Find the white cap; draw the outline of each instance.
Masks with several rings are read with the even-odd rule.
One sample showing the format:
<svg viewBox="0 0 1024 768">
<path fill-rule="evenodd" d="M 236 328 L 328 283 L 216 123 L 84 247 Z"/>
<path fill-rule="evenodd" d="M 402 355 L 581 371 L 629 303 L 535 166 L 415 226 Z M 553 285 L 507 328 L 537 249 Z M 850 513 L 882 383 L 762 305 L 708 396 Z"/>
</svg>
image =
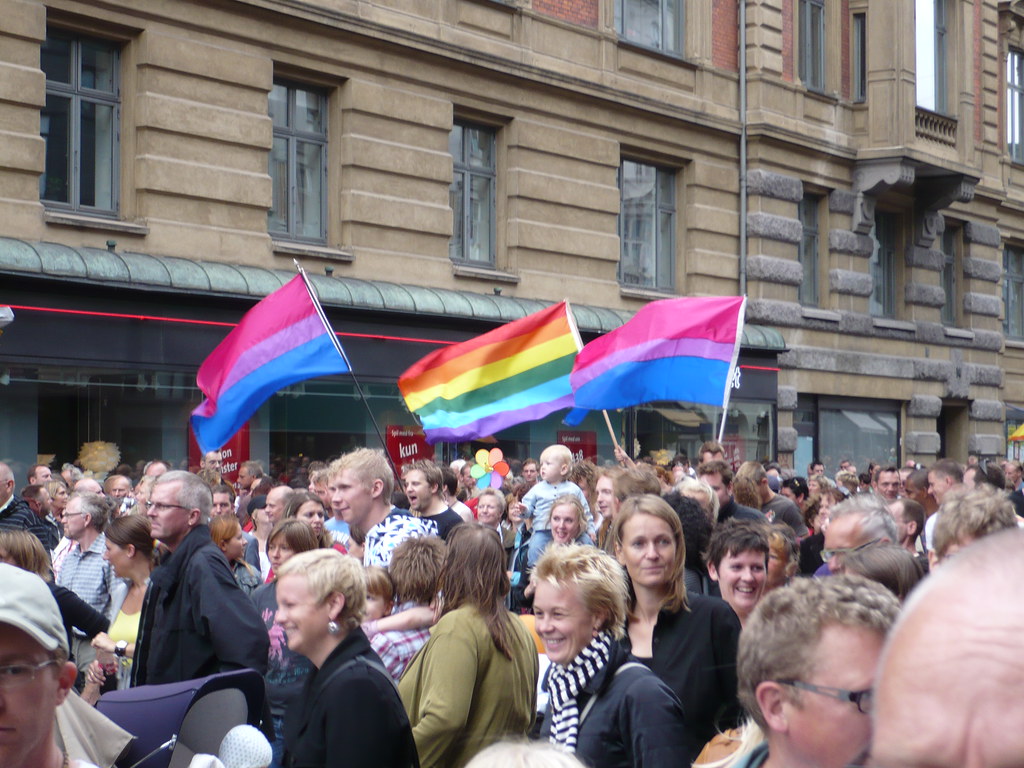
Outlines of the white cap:
<svg viewBox="0 0 1024 768">
<path fill-rule="evenodd" d="M 67 635 L 58 606 L 47 584 L 37 575 L 8 564 L 0 563 L 0 623 L 14 626 L 29 635 L 48 651 L 63 650 L 65 654 L 69 653 Z"/>
<path fill-rule="evenodd" d="M 225 736 L 220 745 L 218 756 L 226 768 L 267 768 L 272 761 L 272 748 L 265 736 L 257 729 L 250 725 L 244 724 L 232 728 Z"/>
</svg>

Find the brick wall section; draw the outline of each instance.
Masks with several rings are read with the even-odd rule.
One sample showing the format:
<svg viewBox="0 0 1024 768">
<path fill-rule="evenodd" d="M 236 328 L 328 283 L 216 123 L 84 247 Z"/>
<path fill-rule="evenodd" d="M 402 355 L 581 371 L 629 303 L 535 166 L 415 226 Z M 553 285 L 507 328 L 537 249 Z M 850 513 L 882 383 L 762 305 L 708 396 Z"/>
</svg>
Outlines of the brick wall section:
<svg viewBox="0 0 1024 768">
<path fill-rule="evenodd" d="M 738 7 L 737 0 L 713 0 L 712 10 L 713 40 L 712 59 L 713 65 L 717 68 L 730 71 L 738 71 Z"/>
<path fill-rule="evenodd" d="M 591 28 L 596 28 L 598 24 L 598 0 L 533 0 L 532 7 L 535 12 L 567 22 Z"/>
<path fill-rule="evenodd" d="M 842 98 L 848 100 L 851 96 L 851 21 L 849 5 L 849 0 L 843 0 L 841 4 L 841 92 Z"/>
<path fill-rule="evenodd" d="M 974 17 L 974 40 L 972 61 L 973 65 L 973 91 L 975 100 L 974 121 L 974 137 L 976 142 L 981 143 L 983 134 L 982 129 L 983 98 L 982 85 L 982 55 L 983 45 L 982 16 L 984 3 L 976 0 L 973 5 Z"/>
<path fill-rule="evenodd" d="M 794 0 L 782 0 L 782 7 L 782 51 L 783 79 L 790 82 L 795 80 L 794 73 L 795 69 L 794 52 Z"/>
</svg>

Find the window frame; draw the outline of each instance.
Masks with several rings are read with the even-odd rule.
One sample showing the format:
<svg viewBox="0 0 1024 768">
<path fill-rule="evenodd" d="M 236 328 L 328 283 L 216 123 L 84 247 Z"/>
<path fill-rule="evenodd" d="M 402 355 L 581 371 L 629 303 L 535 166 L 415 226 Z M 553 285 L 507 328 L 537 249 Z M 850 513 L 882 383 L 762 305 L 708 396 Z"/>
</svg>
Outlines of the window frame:
<svg viewBox="0 0 1024 768">
<path fill-rule="evenodd" d="M 1006 106 L 1005 110 L 1007 153 L 1014 163 L 1024 163 L 1024 50 L 1011 46 L 1007 51 L 1006 74 Z"/>
<path fill-rule="evenodd" d="M 851 54 L 851 72 L 852 76 L 851 91 L 852 102 L 861 103 L 866 102 L 867 74 L 867 11 L 852 13 L 851 30 L 852 37 Z"/>
<path fill-rule="evenodd" d="M 1017 339 L 1024 338 L 1024 248 L 1017 246 L 1005 245 L 1004 250 L 1003 289 L 1004 311 L 1003 331 L 1006 336 Z M 1016 293 L 1016 298 L 1010 295 Z M 1015 262 L 1012 266 L 1011 261 Z"/>
<path fill-rule="evenodd" d="M 625 27 L 626 9 L 629 4 L 635 2 L 643 2 L 643 0 L 615 0 L 615 28 L 620 40 L 645 49 L 655 51 L 667 56 L 678 58 L 684 58 L 686 43 L 686 0 L 657 0 L 659 13 L 659 45 L 650 45 L 642 40 L 628 35 Z M 677 18 L 675 36 L 678 49 L 674 49 L 666 45 L 666 31 L 671 14 L 670 9 L 674 11 Z"/>
<path fill-rule="evenodd" d="M 826 88 L 826 64 L 825 60 L 826 36 L 825 0 L 798 0 L 798 22 L 799 26 L 798 39 L 798 74 L 803 85 L 809 90 L 819 93 L 824 93 Z"/>
<path fill-rule="evenodd" d="M 455 221 L 456 211 L 452 206 L 453 226 L 453 236 L 449 244 L 449 257 L 454 264 L 495 269 L 497 265 L 497 202 L 498 128 L 466 120 L 455 119 L 452 128 L 460 127 L 463 131 L 460 146 L 460 157 L 453 156 L 453 174 L 449 195 L 454 190 L 457 178 L 462 176 L 462 222 Z M 472 242 L 471 233 L 472 218 L 471 214 L 472 178 L 484 178 L 489 179 L 488 256 L 486 260 L 468 258 L 467 253 L 467 244 Z M 491 167 L 470 164 L 467 160 L 467 135 L 470 130 L 480 131 L 489 136 L 491 143 L 490 151 Z M 458 240 L 462 245 L 460 254 L 454 253 L 456 230 L 461 234 Z M 451 138 L 448 145 L 451 150 Z"/>
<path fill-rule="evenodd" d="M 282 126 L 273 125 L 273 140 L 286 140 L 286 170 L 288 178 L 286 184 L 287 212 L 285 229 L 272 226 L 275 209 L 272 201 L 268 214 L 268 232 L 275 240 L 326 245 L 328 232 L 328 168 L 330 105 L 329 93 L 326 89 L 287 78 L 274 77 L 273 86 L 286 88 L 286 124 Z M 319 183 L 321 192 L 319 201 L 320 233 L 316 235 L 303 234 L 297 231 L 299 203 L 298 184 L 298 148 L 299 142 L 318 145 L 320 149 Z M 323 127 L 322 132 L 300 130 L 293 125 L 298 91 L 318 96 L 320 100 L 320 111 Z M 273 147 L 268 156 L 268 168 L 273 186 L 275 179 L 273 171 Z M 268 93 L 268 114 L 270 114 L 271 99 Z"/>
<path fill-rule="evenodd" d="M 872 291 L 868 299 L 870 316 L 882 318 L 896 318 L 896 271 L 898 240 L 900 228 L 897 214 L 877 211 L 871 233 L 873 249 L 869 262 L 870 273 L 872 278 Z M 891 238 L 891 243 L 883 242 L 880 235 L 884 227 L 885 238 Z M 885 244 L 891 247 L 884 248 Z"/>
<path fill-rule="evenodd" d="M 620 209 L 617 224 L 617 230 L 620 241 L 620 255 L 617 273 L 617 279 L 621 288 L 656 291 L 666 293 L 674 292 L 676 276 L 676 229 L 678 225 L 677 204 L 677 171 L 671 168 L 625 157 L 620 160 L 618 175 L 618 184 L 620 195 Z M 653 279 L 649 282 L 626 282 L 623 267 L 626 260 L 626 249 L 631 242 L 644 246 L 643 240 L 626 237 L 624 229 L 627 204 L 625 196 L 624 171 L 626 162 L 655 171 L 654 187 L 655 195 L 652 226 L 653 242 L 651 252 L 654 264 Z M 659 274 L 660 255 L 663 247 L 668 247 L 668 275 Z M 662 216 L 668 216 L 669 224 L 666 228 L 671 239 L 667 246 L 662 242 L 661 233 Z M 665 201 L 662 194 L 663 188 L 670 191 L 671 200 Z M 641 259 L 636 262 L 639 268 Z"/>
<path fill-rule="evenodd" d="M 40 201 L 47 209 L 73 212 L 94 216 L 116 218 L 120 209 L 120 173 L 122 101 L 121 94 L 122 72 L 122 46 L 116 42 L 57 28 L 47 27 L 45 44 L 52 39 L 66 40 L 69 44 L 69 83 L 49 79 L 44 72 L 46 101 L 52 96 L 68 100 L 68 153 L 66 182 L 68 193 L 68 201 L 46 198 L 46 184 L 49 177 L 47 165 L 48 152 L 45 147 L 50 142 L 49 120 L 45 103 L 40 112 L 40 135 L 44 141 L 44 169 L 39 182 Z M 109 170 L 110 176 L 110 207 L 82 204 L 83 160 L 81 127 L 83 102 L 111 108 L 111 122 Z M 82 85 L 82 49 L 85 44 L 101 45 L 112 56 L 111 73 L 111 89 L 107 91 Z M 40 68 L 44 66 L 42 46 L 40 52 Z"/>
<path fill-rule="evenodd" d="M 798 205 L 798 218 L 801 223 L 802 235 L 798 248 L 798 259 L 803 269 L 803 279 L 798 289 L 798 299 L 801 305 L 811 307 L 820 307 L 820 208 L 823 197 L 815 195 L 805 195 Z"/>
<path fill-rule="evenodd" d="M 915 103 L 917 107 L 948 116 L 951 106 L 949 88 L 953 73 L 949 38 L 951 26 L 955 21 L 954 10 L 949 4 L 949 0 L 915 0 L 915 62 L 916 72 Z M 931 90 L 925 90 L 930 80 Z"/>
</svg>

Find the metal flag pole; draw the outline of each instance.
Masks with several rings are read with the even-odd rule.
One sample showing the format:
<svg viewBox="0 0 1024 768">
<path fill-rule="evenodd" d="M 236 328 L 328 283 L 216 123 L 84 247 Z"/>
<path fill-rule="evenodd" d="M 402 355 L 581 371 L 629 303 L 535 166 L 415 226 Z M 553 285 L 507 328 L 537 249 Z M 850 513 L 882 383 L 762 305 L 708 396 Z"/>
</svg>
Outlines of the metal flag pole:
<svg viewBox="0 0 1024 768">
<path fill-rule="evenodd" d="M 722 418 L 717 440 L 720 444 L 723 439 L 733 381 L 737 368 L 745 318 L 745 310 L 748 298 L 744 296 L 738 312 L 736 335 L 732 357 L 723 394 Z"/>
<path fill-rule="evenodd" d="M 297 260 L 292 260 L 302 279 L 319 317 L 330 337 L 335 348 L 345 363 L 357 391 L 359 397 L 367 411 L 376 434 L 384 451 L 384 455 L 397 479 L 401 482 L 401 477 L 388 451 L 385 439 L 355 373 L 354 369 L 323 309 L 307 274 Z"/>
</svg>

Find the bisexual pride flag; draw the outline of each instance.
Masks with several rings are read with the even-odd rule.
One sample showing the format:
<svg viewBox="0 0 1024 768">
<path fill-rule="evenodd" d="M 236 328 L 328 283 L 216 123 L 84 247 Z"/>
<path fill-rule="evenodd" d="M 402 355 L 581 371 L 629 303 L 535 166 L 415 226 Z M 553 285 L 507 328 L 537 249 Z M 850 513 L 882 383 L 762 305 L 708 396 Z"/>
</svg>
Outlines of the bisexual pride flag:
<svg viewBox="0 0 1024 768">
<path fill-rule="evenodd" d="M 570 379 L 577 409 L 597 410 L 621 408 L 658 401 L 678 401 L 723 406 L 728 400 L 728 390 L 737 361 L 742 334 L 745 297 L 687 297 L 656 301 L 647 305 L 625 324 L 587 344 L 578 354 Z"/>
<path fill-rule="evenodd" d="M 300 274 L 249 310 L 238 324 L 204 361 L 197 374 L 197 385 L 207 398 L 192 412 L 190 421 L 198 443 L 203 453 L 221 448 L 259 407 L 277 391 L 300 381 L 327 375 L 345 373 L 350 370 L 336 337 L 304 277 Z"/>
</svg>

